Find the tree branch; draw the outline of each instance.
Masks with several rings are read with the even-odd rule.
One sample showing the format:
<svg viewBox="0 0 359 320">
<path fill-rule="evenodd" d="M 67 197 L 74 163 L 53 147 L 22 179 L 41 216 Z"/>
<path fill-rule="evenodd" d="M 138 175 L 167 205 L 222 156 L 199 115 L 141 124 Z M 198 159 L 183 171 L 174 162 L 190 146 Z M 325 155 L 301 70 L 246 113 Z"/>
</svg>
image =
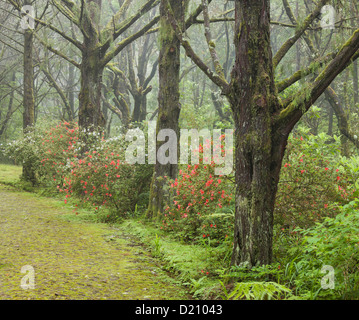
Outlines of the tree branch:
<svg viewBox="0 0 359 320">
<path fill-rule="evenodd" d="M 55 49 L 50 45 L 46 43 L 35 33 L 34 34 L 34 35 L 39 42 L 47 49 L 66 60 L 75 66 L 75 67 L 80 68 L 81 65 L 74 60 L 70 58 L 58 50 Z"/>
<path fill-rule="evenodd" d="M 338 120 L 338 125 L 340 132 L 352 142 L 356 147 L 357 148 L 359 148 L 359 142 L 358 138 L 355 138 L 353 133 L 351 132 L 350 132 L 348 123 L 343 106 L 342 106 L 340 101 L 334 90 L 330 87 L 329 87 L 325 90 L 325 94 L 329 102 L 335 113 Z"/>
<path fill-rule="evenodd" d="M 80 13 L 79 9 L 75 4 L 75 3 L 69 0 L 60 0 L 60 2 L 56 0 L 52 0 L 53 5 L 66 17 L 81 29 L 79 18 L 79 13 Z M 61 4 L 64 3 L 64 5 Z"/>
<path fill-rule="evenodd" d="M 108 32 L 113 29 L 112 37 L 108 38 L 103 46 L 107 48 L 109 46 L 109 42 L 114 41 L 146 13 L 154 7 L 157 6 L 160 0 L 150 0 L 142 6 L 136 13 L 124 21 L 117 27 L 116 22 L 122 15 L 122 9 L 123 5 L 121 8 L 113 17 L 108 23 L 101 33 L 102 38 L 108 37 Z M 125 5 L 126 1 L 124 4 Z"/>
<path fill-rule="evenodd" d="M 273 64 L 274 70 L 276 67 L 287 53 L 292 47 L 296 42 L 299 39 L 318 16 L 323 6 L 329 2 L 331 0 L 320 0 L 318 3 L 316 8 L 307 16 L 302 25 L 296 31 L 293 37 L 289 38 L 282 46 L 275 55 L 273 59 Z"/>
<path fill-rule="evenodd" d="M 341 48 L 336 56 L 311 84 L 310 84 L 296 95 L 293 100 L 285 109 L 281 111 L 276 120 L 276 125 L 283 127 L 284 125 L 286 133 L 289 133 L 297 122 L 301 117 L 329 86 L 333 80 L 355 60 L 359 57 L 359 29 L 357 29 L 346 43 Z"/>
<path fill-rule="evenodd" d="M 208 0 L 202 0 L 202 4 L 204 21 L 205 35 L 207 43 L 212 60 L 214 67 L 215 70 L 218 75 L 224 79 L 225 79 L 223 68 L 220 62 L 215 48 L 215 44 L 212 38 L 210 26 L 210 20 L 208 10 Z"/>
<path fill-rule="evenodd" d="M 278 93 L 282 92 L 289 87 L 298 81 L 302 79 L 311 74 L 313 74 L 327 63 L 333 59 L 334 59 L 338 52 L 339 51 L 335 51 L 321 58 L 314 61 L 307 67 L 294 73 L 293 75 L 285 79 L 278 82 L 277 82 L 276 86 L 278 91 Z"/>
<path fill-rule="evenodd" d="M 206 76 L 218 86 L 225 92 L 229 89 L 229 85 L 227 81 L 222 77 L 216 74 L 212 71 L 210 69 L 200 58 L 194 51 L 188 41 L 183 39 L 183 35 L 182 31 L 179 27 L 175 18 L 173 14 L 169 9 L 168 14 L 168 18 L 174 30 L 176 35 L 185 51 L 187 56 L 206 74 Z"/>
<path fill-rule="evenodd" d="M 160 17 L 156 16 L 155 18 L 150 21 L 150 22 L 137 32 L 128 37 L 117 44 L 117 46 L 106 54 L 100 63 L 102 66 L 106 66 L 107 63 L 111 61 L 114 57 L 128 45 L 143 35 L 150 29 L 159 21 Z"/>
</svg>

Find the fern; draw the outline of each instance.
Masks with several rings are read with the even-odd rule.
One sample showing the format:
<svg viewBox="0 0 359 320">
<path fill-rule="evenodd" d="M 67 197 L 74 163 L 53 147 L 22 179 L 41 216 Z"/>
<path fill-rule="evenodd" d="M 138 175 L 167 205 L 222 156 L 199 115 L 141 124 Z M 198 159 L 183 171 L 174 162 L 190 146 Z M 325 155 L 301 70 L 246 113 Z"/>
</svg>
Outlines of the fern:
<svg viewBox="0 0 359 320">
<path fill-rule="evenodd" d="M 275 282 L 240 282 L 235 284 L 233 290 L 229 293 L 221 280 L 220 282 L 222 286 L 225 300 L 264 300 L 279 299 L 282 297 L 287 298 L 292 296 L 291 290 L 282 285 Z"/>
</svg>

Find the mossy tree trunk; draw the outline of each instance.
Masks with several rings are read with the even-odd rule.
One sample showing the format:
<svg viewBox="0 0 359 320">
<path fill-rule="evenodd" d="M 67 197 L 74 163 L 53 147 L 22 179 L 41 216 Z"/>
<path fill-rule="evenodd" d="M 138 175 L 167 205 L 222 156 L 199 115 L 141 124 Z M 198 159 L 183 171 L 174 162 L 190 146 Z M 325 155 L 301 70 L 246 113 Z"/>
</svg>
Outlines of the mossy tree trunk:
<svg viewBox="0 0 359 320">
<path fill-rule="evenodd" d="M 179 126 L 178 122 L 181 108 L 180 101 L 179 81 L 180 77 L 180 53 L 181 45 L 167 17 L 168 12 L 171 11 L 178 23 L 182 26 L 184 25 L 185 8 L 187 0 L 183 1 L 173 0 L 162 0 L 160 6 L 160 25 L 159 38 L 160 44 L 159 67 L 159 83 L 158 106 L 158 114 L 156 130 L 156 136 L 161 129 L 173 129 L 179 138 Z M 152 179 L 150 193 L 149 206 L 147 212 L 147 217 L 155 217 L 164 211 L 164 207 L 168 198 L 164 187 L 165 181 L 164 176 L 168 179 L 175 179 L 177 174 L 177 164 L 160 164 L 157 159 L 155 166 L 154 174 Z M 158 141 L 156 147 L 156 152 L 163 143 Z"/>
<path fill-rule="evenodd" d="M 353 72 L 352 70 L 353 75 L 353 79 L 354 103 L 355 108 L 359 103 L 359 84 L 358 67 L 358 63 L 356 60 L 353 64 Z"/>
<path fill-rule="evenodd" d="M 23 132 L 25 136 L 30 133 L 34 130 L 35 120 L 35 111 L 34 88 L 34 79 L 33 56 L 33 31 L 29 28 L 24 31 L 24 53 L 23 57 L 24 79 L 23 104 L 24 108 L 23 117 Z M 23 180 L 31 182 L 32 186 L 36 184 L 36 178 L 33 166 L 33 162 L 32 159 L 29 159 L 23 163 Z M 29 2 L 25 1 L 25 5 L 29 5 Z"/>
<path fill-rule="evenodd" d="M 83 17 L 82 27 L 84 31 L 84 37 L 82 53 L 82 62 L 80 67 L 81 77 L 81 86 L 79 96 L 79 126 L 82 128 L 91 130 L 96 129 L 103 129 L 105 125 L 105 119 L 102 112 L 101 104 L 102 81 L 104 66 L 101 61 L 103 57 L 99 35 L 99 26 L 102 1 L 100 0 L 86 0 L 87 4 L 88 14 Z"/>
<path fill-rule="evenodd" d="M 269 264 L 272 260 L 273 212 L 282 161 L 288 138 L 294 126 L 331 84 L 333 80 L 357 58 L 359 46 L 359 29 L 355 31 L 334 57 L 312 82 L 294 94 L 287 102 L 279 100 L 274 83 L 274 75 L 273 68 L 278 65 L 285 54 L 296 43 L 288 39 L 272 60 L 270 44 L 270 5 L 268 0 L 242 0 L 236 2 L 236 61 L 232 73 L 232 77 L 227 96 L 231 102 L 236 128 L 236 148 L 235 152 L 237 193 L 236 194 L 236 211 L 234 241 L 232 264 L 246 263 L 250 266 Z M 321 0 L 315 10 L 320 12 L 320 7 L 326 4 L 327 0 Z M 305 33 L 305 28 L 300 28 L 301 33 Z M 308 17 L 313 18 L 312 12 Z"/>
<path fill-rule="evenodd" d="M 235 122 L 236 142 L 235 148 L 236 170 L 236 209 L 234 243 L 232 259 L 232 265 L 247 262 L 251 266 L 259 264 L 270 264 L 272 259 L 272 239 L 274 203 L 279 177 L 279 172 L 285 145 L 283 140 L 277 140 L 277 135 L 273 131 L 271 118 L 273 113 L 279 108 L 274 81 L 274 76 L 270 43 L 269 21 L 269 1 L 241 1 L 236 3 L 236 33 L 235 44 L 237 49 L 235 66 L 232 72 L 232 87 L 228 95 L 231 105 Z"/>
<path fill-rule="evenodd" d="M 100 61 L 101 57 L 96 47 L 92 50 L 88 47 L 83 53 L 81 68 L 80 67 L 81 75 L 81 87 L 79 97 L 79 123 L 80 127 L 88 129 L 94 129 L 103 128 L 105 125 L 105 120 L 101 108 L 101 96 L 102 84 L 103 66 L 101 66 Z M 91 47 L 91 44 L 87 45 Z"/>
</svg>

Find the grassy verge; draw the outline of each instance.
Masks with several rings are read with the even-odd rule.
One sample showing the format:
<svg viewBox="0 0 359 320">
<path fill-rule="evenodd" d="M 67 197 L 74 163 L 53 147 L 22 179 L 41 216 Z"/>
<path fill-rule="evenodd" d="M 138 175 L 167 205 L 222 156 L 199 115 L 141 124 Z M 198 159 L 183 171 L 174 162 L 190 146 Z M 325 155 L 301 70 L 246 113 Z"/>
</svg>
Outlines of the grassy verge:
<svg viewBox="0 0 359 320">
<path fill-rule="evenodd" d="M 220 275 L 231 251 L 231 243 L 226 243 L 219 247 L 212 247 L 207 241 L 199 245 L 182 243 L 176 239 L 170 234 L 164 232 L 152 223 L 135 219 L 129 219 L 118 225 L 119 229 L 136 237 L 149 248 L 154 256 L 158 257 L 161 261 L 164 269 L 174 274 L 181 283 L 189 287 L 194 297 L 200 299 L 217 299 L 222 297 L 222 293 L 220 283 Z"/>
<path fill-rule="evenodd" d="M 10 165 L 0 164 L 0 182 L 3 184 L 14 186 L 18 186 L 20 179 L 19 181 L 20 176 L 22 173 L 22 167 L 13 165 Z"/>
</svg>

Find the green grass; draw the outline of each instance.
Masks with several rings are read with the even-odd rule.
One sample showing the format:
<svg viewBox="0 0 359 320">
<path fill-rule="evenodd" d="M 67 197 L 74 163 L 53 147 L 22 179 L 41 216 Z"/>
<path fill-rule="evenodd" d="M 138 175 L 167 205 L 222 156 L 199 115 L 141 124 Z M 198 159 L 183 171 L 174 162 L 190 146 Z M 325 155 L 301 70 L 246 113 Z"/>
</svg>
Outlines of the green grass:
<svg viewBox="0 0 359 320">
<path fill-rule="evenodd" d="M 182 243 L 171 235 L 161 230 L 152 223 L 137 219 L 130 219 L 118 225 L 119 229 L 136 237 L 150 249 L 154 255 L 160 258 L 164 269 L 175 274 L 181 283 L 189 286 L 195 297 L 202 299 L 215 299 L 222 295 L 219 274 L 225 263 L 222 258 L 226 251 L 231 249 L 231 243 L 225 244 L 220 247 L 213 247 L 209 246 L 204 243 L 199 245 Z"/>
<path fill-rule="evenodd" d="M 22 173 L 22 168 L 21 166 L 9 165 L 0 164 L 0 183 L 6 184 L 9 185 L 15 185 L 20 182 L 20 177 Z"/>
</svg>

